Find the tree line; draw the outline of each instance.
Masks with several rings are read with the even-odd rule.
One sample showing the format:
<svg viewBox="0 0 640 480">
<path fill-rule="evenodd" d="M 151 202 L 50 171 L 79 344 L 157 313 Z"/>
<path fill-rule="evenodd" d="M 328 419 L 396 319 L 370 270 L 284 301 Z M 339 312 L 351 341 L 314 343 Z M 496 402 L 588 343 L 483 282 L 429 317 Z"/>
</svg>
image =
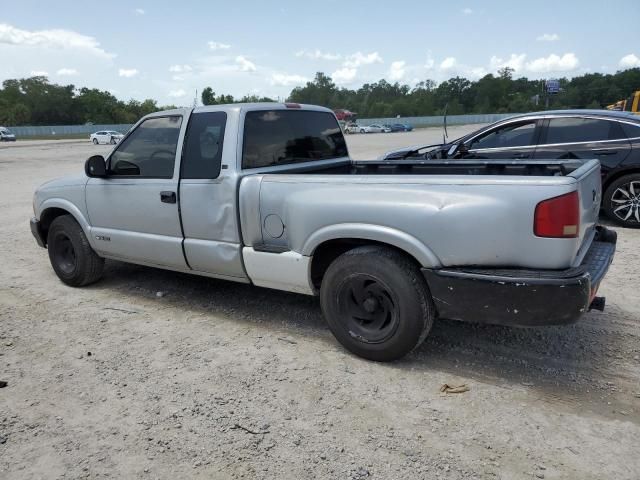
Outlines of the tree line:
<svg viewBox="0 0 640 480">
<path fill-rule="evenodd" d="M 358 113 L 359 118 L 435 115 L 443 114 L 446 105 L 448 114 L 525 112 L 547 107 L 543 81 L 524 78 L 514 78 L 514 70 L 504 67 L 495 74 L 489 74 L 475 81 L 457 76 L 440 83 L 427 79 L 414 86 L 382 80 L 374 83 L 367 83 L 356 89 L 337 87 L 329 75 L 318 72 L 313 80 L 291 91 L 287 101 L 321 105 L 336 109 L 347 109 Z M 36 76 L 31 78 L 5 80 L 0 91 L 0 125 L 14 126 L 25 125 L 104 124 L 131 124 L 150 112 L 176 107 L 172 105 L 158 105 L 154 99 L 121 101 L 108 91 L 50 83 L 46 77 Z M 612 74 L 590 73 L 569 79 L 559 78 L 561 92 L 548 98 L 548 108 L 600 108 L 627 97 L 634 91 L 640 89 L 640 68 L 633 68 Z M 274 101 L 270 98 L 252 95 L 236 98 L 227 94 L 216 94 L 210 86 L 202 90 L 201 100 L 204 105 L 229 103 Z"/>
<path fill-rule="evenodd" d="M 524 78 L 514 78 L 512 68 L 502 68 L 496 75 L 488 74 L 476 81 L 457 76 L 437 84 L 434 80 L 425 80 L 413 87 L 398 83 L 390 83 L 384 80 L 374 83 L 368 83 L 355 90 L 337 87 L 329 76 L 319 72 L 312 81 L 301 87 L 297 87 L 290 93 L 289 101 L 324 105 L 334 109 L 341 108 L 356 112 L 360 118 L 374 118 L 402 116 L 442 115 L 447 105 L 447 114 L 516 113 L 545 109 L 547 105 L 543 81 Z M 548 97 L 548 109 L 581 108 L 601 108 L 628 97 L 634 91 L 640 89 L 640 68 L 634 68 L 612 74 L 591 73 L 569 79 L 559 78 L 561 92 Z"/>
</svg>

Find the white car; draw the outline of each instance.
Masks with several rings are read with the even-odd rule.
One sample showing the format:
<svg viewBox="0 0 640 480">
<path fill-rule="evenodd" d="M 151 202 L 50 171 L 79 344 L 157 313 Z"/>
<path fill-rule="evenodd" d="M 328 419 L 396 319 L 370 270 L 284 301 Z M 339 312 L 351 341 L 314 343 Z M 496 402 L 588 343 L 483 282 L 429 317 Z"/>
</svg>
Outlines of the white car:
<svg viewBox="0 0 640 480">
<path fill-rule="evenodd" d="M 99 131 L 90 135 L 90 139 L 95 145 L 102 144 L 115 144 L 119 142 L 125 136 L 119 132 L 115 131 Z"/>
<path fill-rule="evenodd" d="M 365 126 L 361 126 L 359 131 L 361 132 L 359 133 L 386 133 L 391 132 L 391 129 L 383 125 L 377 124 L 373 124 L 371 125 Z"/>
</svg>

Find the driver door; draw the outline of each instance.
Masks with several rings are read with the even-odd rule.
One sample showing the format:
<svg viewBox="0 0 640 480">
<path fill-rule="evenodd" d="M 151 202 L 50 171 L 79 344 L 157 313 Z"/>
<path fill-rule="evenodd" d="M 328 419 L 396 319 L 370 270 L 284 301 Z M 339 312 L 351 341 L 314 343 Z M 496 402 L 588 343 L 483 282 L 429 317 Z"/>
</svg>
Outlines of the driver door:
<svg viewBox="0 0 640 480">
<path fill-rule="evenodd" d="M 177 201 L 179 169 L 179 152 L 177 146 L 184 134 L 183 130 L 186 123 L 180 115 L 151 117 L 145 120 L 115 148 L 107 160 L 107 178 L 90 178 L 86 187 L 86 203 L 91 225 L 92 242 L 100 255 L 132 262 L 184 269 L 188 269 L 182 250 L 182 235 Z"/>
</svg>

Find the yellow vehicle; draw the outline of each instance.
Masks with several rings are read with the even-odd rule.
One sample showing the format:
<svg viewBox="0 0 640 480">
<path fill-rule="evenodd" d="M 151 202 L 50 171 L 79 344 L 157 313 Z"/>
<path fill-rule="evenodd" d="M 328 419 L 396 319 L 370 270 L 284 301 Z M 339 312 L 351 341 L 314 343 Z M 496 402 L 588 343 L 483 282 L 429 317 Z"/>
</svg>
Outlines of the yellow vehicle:
<svg viewBox="0 0 640 480">
<path fill-rule="evenodd" d="M 627 111 L 636 114 L 640 114 L 640 90 L 633 92 L 631 96 L 625 100 L 621 100 L 613 104 L 607 106 L 606 109 L 610 110 L 621 111 Z"/>
<path fill-rule="evenodd" d="M 631 112 L 635 114 L 640 114 L 640 90 L 633 92 L 629 98 L 625 100 L 625 104 L 622 110 Z"/>
</svg>

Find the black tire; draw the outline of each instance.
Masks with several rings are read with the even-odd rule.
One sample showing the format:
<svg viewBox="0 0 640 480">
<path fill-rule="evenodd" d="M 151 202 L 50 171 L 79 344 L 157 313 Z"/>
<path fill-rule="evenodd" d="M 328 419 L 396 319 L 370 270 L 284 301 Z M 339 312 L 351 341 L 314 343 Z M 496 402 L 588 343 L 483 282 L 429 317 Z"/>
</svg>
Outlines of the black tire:
<svg viewBox="0 0 640 480">
<path fill-rule="evenodd" d="M 603 203 L 603 208 L 607 216 L 619 225 L 630 228 L 640 228 L 640 174 L 636 173 L 623 176 L 612 182 L 607 188 L 604 194 Z"/>
<path fill-rule="evenodd" d="M 415 262 L 401 253 L 389 248 L 371 245 L 356 248 L 341 255 L 327 269 L 321 284 L 320 299 L 323 313 L 334 336 L 347 349 L 358 356 L 375 361 L 392 361 L 404 357 L 423 342 L 432 326 L 435 315 L 435 309 L 425 280 Z"/>
<path fill-rule="evenodd" d="M 97 138 L 94 138 L 92 141 L 94 145 L 98 145 L 99 142 L 98 142 Z"/>
<path fill-rule="evenodd" d="M 363 129 L 361 129 L 360 132 L 362 134 L 366 133 L 367 132 Z"/>
<path fill-rule="evenodd" d="M 57 276 L 66 284 L 75 287 L 81 287 L 96 282 L 103 275 L 104 259 L 98 256 L 91 247 L 82 229 L 71 215 L 63 215 L 54 219 L 49 228 L 47 238 L 47 245 L 50 261 Z"/>
<path fill-rule="evenodd" d="M 114 138 L 112 137 L 110 137 L 110 143 L 111 145 L 115 145 L 116 142 Z"/>
</svg>

